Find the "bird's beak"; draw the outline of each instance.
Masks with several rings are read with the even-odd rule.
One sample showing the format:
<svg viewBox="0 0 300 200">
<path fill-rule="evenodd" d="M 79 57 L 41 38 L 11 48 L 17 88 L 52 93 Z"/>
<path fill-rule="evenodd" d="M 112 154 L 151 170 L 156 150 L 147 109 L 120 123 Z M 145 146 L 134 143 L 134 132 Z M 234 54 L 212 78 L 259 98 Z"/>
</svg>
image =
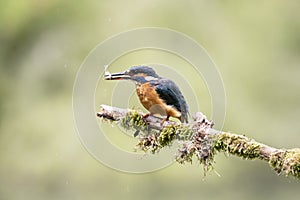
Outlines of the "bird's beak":
<svg viewBox="0 0 300 200">
<path fill-rule="evenodd" d="M 130 79 L 130 76 L 128 75 L 124 72 L 115 73 L 111 74 L 109 72 L 105 72 L 105 76 L 104 79 L 107 80 L 119 80 L 126 79 Z"/>
</svg>

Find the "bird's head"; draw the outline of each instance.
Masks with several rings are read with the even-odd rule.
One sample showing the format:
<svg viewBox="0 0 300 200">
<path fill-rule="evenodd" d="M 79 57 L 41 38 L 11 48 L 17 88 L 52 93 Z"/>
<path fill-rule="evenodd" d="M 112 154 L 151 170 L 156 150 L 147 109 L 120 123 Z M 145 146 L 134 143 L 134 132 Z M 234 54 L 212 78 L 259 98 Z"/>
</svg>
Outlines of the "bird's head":
<svg viewBox="0 0 300 200">
<path fill-rule="evenodd" d="M 135 66 L 123 72 L 115 73 L 112 74 L 108 73 L 105 74 L 105 80 L 131 80 L 135 81 L 139 83 L 144 83 L 152 80 L 156 80 L 159 78 L 160 78 L 153 69 L 147 66 Z"/>
</svg>

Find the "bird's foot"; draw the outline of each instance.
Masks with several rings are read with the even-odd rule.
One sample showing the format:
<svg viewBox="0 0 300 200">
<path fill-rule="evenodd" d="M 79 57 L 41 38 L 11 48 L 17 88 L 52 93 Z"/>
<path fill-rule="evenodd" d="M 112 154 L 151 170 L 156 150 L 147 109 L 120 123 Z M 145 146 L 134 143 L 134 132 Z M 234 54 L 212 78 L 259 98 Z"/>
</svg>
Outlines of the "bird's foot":
<svg viewBox="0 0 300 200">
<path fill-rule="evenodd" d="M 152 113 L 148 113 L 144 115 L 143 116 L 143 120 L 147 121 L 146 120 L 146 118 L 148 118 L 151 114 Z"/>
<path fill-rule="evenodd" d="M 169 121 L 169 117 L 171 116 L 167 116 L 167 117 L 162 119 L 161 124 L 162 128 L 164 124 L 164 123 Z"/>
</svg>

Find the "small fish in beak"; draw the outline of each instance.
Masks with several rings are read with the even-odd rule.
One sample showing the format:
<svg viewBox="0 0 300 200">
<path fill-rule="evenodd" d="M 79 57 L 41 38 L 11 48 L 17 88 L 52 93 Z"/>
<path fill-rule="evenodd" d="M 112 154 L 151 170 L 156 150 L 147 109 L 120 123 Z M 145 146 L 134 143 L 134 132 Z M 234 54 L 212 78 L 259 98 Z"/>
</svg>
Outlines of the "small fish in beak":
<svg viewBox="0 0 300 200">
<path fill-rule="evenodd" d="M 105 72 L 104 76 L 105 74 L 104 79 L 107 80 L 119 80 L 126 79 L 130 79 L 130 76 L 125 73 L 127 72 L 120 72 L 111 74 L 108 70 L 107 72 L 107 64 L 105 67 Z"/>
</svg>

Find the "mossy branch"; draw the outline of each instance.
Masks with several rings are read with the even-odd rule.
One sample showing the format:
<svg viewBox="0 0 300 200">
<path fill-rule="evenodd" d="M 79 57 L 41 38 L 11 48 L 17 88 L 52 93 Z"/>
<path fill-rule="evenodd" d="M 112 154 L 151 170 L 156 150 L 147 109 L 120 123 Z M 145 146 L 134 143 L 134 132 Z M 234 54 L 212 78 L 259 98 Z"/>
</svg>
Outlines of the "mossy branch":
<svg viewBox="0 0 300 200">
<path fill-rule="evenodd" d="M 204 167 L 205 171 L 213 169 L 214 157 L 218 152 L 223 152 L 237 156 L 246 159 L 258 159 L 267 161 L 272 169 L 278 174 L 283 174 L 287 176 L 291 175 L 300 179 L 300 148 L 290 149 L 278 149 L 258 142 L 243 135 L 220 131 L 213 129 L 213 122 L 208 120 L 202 113 L 198 112 L 193 116 L 193 121 L 188 124 L 184 124 L 172 121 L 165 121 L 160 118 L 152 116 L 148 116 L 139 111 L 127 109 L 122 109 L 105 105 L 101 105 L 97 116 L 105 120 L 114 121 L 127 130 L 132 131 L 135 136 L 139 138 L 139 142 L 136 149 L 153 153 L 157 153 L 161 149 L 172 144 L 176 140 L 181 143 L 176 156 L 176 161 L 180 163 L 192 162 L 194 156 Z"/>
</svg>

